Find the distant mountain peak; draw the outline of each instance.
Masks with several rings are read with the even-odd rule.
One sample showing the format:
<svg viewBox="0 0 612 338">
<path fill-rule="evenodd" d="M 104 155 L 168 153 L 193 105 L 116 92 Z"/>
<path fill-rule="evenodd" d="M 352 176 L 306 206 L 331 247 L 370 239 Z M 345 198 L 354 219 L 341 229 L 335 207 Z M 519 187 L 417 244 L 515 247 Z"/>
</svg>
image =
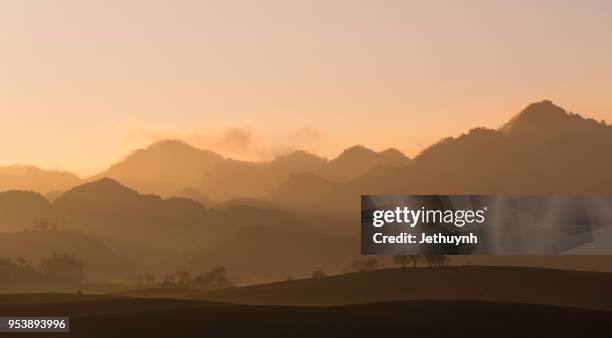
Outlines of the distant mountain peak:
<svg viewBox="0 0 612 338">
<path fill-rule="evenodd" d="M 16 165 L 11 165 L 3 167 L 0 167 L 0 174 L 11 174 L 15 175 L 36 174 L 56 174 L 69 175 L 75 178 L 79 178 L 74 174 L 66 171 L 58 170 L 44 170 L 37 166 L 33 165 L 28 165 L 14 164 Z"/>
<path fill-rule="evenodd" d="M 589 133 L 607 126 L 592 119 L 587 119 L 578 114 L 571 113 L 556 105 L 551 100 L 544 100 L 529 105 L 516 115 L 500 128 L 501 132 L 510 135 L 535 136 L 548 136 L 552 134 L 579 133 Z"/>
<path fill-rule="evenodd" d="M 86 183 L 82 185 L 75 187 L 70 190 L 66 191 L 63 196 L 70 196 L 74 194 L 95 194 L 116 193 L 120 193 L 139 194 L 136 191 L 126 187 L 117 181 L 108 177 L 104 177 L 95 181 Z"/>
<path fill-rule="evenodd" d="M 198 150 L 198 149 L 191 145 L 181 140 L 177 139 L 164 139 L 155 142 L 149 145 L 146 149 L 169 149 L 167 150 L 183 149 L 188 148 L 194 150 Z"/>
<path fill-rule="evenodd" d="M 315 168 L 323 164 L 325 160 L 318 156 L 306 151 L 302 150 L 296 150 L 288 154 L 280 156 L 276 158 L 270 162 L 271 165 L 277 167 L 286 167 L 296 169 L 307 170 Z"/>
<path fill-rule="evenodd" d="M 277 161 L 283 159 L 299 159 L 303 158 L 314 159 L 320 159 L 320 157 L 316 155 L 309 152 L 303 150 L 297 149 L 287 154 L 279 156 L 274 159 L 274 161 Z"/>
<path fill-rule="evenodd" d="M 402 161 L 409 161 L 409 157 L 399 150 L 395 148 L 389 148 L 385 150 L 378 153 L 381 157 L 381 158 L 387 161 L 399 162 Z"/>
<path fill-rule="evenodd" d="M 335 160 L 346 159 L 359 159 L 365 157 L 376 157 L 378 153 L 362 145 L 354 145 L 344 150 Z"/>
<path fill-rule="evenodd" d="M 207 207 L 214 205 L 214 201 L 213 201 L 198 190 L 192 187 L 187 187 L 178 193 L 175 197 L 189 199 L 198 202 Z"/>
</svg>

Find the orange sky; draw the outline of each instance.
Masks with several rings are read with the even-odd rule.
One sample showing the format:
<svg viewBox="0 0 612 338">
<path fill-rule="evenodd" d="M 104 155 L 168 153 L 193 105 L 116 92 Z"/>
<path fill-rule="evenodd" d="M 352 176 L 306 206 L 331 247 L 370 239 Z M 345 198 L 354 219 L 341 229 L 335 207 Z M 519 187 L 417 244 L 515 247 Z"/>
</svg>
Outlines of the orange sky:
<svg viewBox="0 0 612 338">
<path fill-rule="evenodd" d="M 46 168 L 65 169 L 84 175 L 101 170 L 127 153 L 160 138 L 174 137 L 238 158 L 263 159 L 300 147 L 330 157 L 356 142 L 378 150 L 393 146 L 412 155 L 443 136 L 454 135 L 476 126 L 497 127 L 529 103 L 547 98 L 568 109 L 598 119 L 612 120 L 612 3 L 608 1 L 539 1 L 531 3 L 511 1 L 254 1 L 86 1 L 3 0 L 0 20 L 0 165 L 33 164 Z"/>
</svg>

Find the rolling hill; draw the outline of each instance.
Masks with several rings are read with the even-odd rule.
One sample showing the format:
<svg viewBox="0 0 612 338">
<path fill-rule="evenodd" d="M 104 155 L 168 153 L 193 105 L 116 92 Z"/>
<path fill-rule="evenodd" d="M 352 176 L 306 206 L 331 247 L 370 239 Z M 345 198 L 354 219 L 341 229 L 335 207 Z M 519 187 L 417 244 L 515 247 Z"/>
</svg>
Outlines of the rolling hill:
<svg viewBox="0 0 612 338">
<path fill-rule="evenodd" d="M 306 279 L 217 290 L 187 297 L 193 299 L 244 304 L 310 306 L 332 306 L 352 304 L 410 300 L 462 300 L 495 302 L 540 304 L 612 311 L 612 299 L 608 291 L 612 278 L 612 273 L 586 272 L 531 268 L 471 266 L 450 267 L 438 268 L 412 268 L 381 270 L 370 272 L 351 273 L 322 278 Z"/>
<path fill-rule="evenodd" d="M 462 332 L 469 332 L 469 337 L 490 337 L 493 332 L 496 337 L 521 337 L 527 333 L 531 336 L 554 337 L 580 337 L 595 336 L 608 331 L 612 313 L 608 312 L 538 305 L 460 301 L 406 301 L 331 307 L 255 306 L 217 304 L 179 300 L 121 298 L 75 301 L 61 303 L 0 305 L 0 315 L 56 315 L 69 316 L 71 325 L 70 337 L 172 337 L 178 334 L 182 337 L 200 337 L 204 336 L 227 337 L 243 337 L 247 334 L 254 337 L 318 337 L 392 336 L 407 333 L 419 337 L 450 337 Z M 45 333 L 45 337 L 65 337 L 67 333 Z M 40 333 L 21 333 L 22 337 L 38 337 Z M 513 322 L 508 324 L 509 317 Z"/>
<path fill-rule="evenodd" d="M 377 166 L 399 167 L 409 165 L 410 159 L 396 149 L 389 149 L 378 153 L 362 146 L 354 146 L 345 150 L 336 158 L 329 161 L 304 151 L 296 151 L 267 162 L 260 162 L 256 163 L 240 161 L 226 161 L 205 172 L 200 189 L 210 193 L 215 199 L 222 200 L 247 197 L 258 198 L 263 196 L 280 185 L 291 176 L 307 173 L 319 176 L 326 180 L 337 182 L 347 181 L 365 173 Z"/>
</svg>

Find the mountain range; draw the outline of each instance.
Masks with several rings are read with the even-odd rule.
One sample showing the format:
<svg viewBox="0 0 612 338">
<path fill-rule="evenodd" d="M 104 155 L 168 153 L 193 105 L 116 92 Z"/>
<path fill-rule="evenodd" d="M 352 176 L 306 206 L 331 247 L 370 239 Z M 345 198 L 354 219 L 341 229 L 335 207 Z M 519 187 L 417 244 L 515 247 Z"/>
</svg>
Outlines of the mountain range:
<svg viewBox="0 0 612 338">
<path fill-rule="evenodd" d="M 309 175 L 294 175 L 269 194 L 268 199 L 287 208 L 294 210 L 309 209 L 357 215 L 360 194 L 552 194 L 556 193 L 591 194 L 606 194 L 612 192 L 612 157 L 608 156 L 612 145 L 612 126 L 568 112 L 548 101 L 542 101 L 528 106 L 499 129 L 475 128 L 460 136 L 447 138 L 427 148 L 411 161 L 410 165 L 402 167 L 378 167 L 348 182 L 343 183 L 333 182 Z"/>
<path fill-rule="evenodd" d="M 607 194 L 612 193 L 612 161 L 608 150 L 612 148 L 612 126 L 568 112 L 548 100 L 529 105 L 498 129 L 477 128 L 457 137 L 449 137 L 429 147 L 412 160 L 393 148 L 378 153 L 361 146 L 350 147 L 335 159 L 328 160 L 300 150 L 267 162 L 250 163 L 228 159 L 209 151 L 196 148 L 177 140 L 162 141 L 135 152 L 99 175 L 82 180 L 65 173 L 40 173 L 39 169 L 24 170 L 20 167 L 4 170 L 5 176 L 18 177 L 27 183 L 26 176 L 47 177 L 29 190 L 51 189 L 47 199 L 39 193 L 14 190 L 0 192 L 0 231 L 18 231 L 35 226 L 43 220 L 63 230 L 82 232 L 98 240 L 118 255 L 143 266 L 155 268 L 184 266 L 196 270 L 204 270 L 216 264 L 226 264 L 238 272 L 256 273 L 259 265 L 262 273 L 305 273 L 320 268 L 337 271 L 350 264 L 351 257 L 358 256 L 357 240 L 352 236 L 359 231 L 360 194 L 550 194 L 554 193 Z M 485 261 L 489 264 L 512 264 L 518 260 L 501 258 Z M 565 260 L 568 267 L 579 268 L 586 263 L 582 260 Z M 319 252 L 324 256 L 295 258 L 301 252 Z M 608 260 L 598 257 L 594 269 L 600 269 Z M 290 244 L 278 246 L 270 237 Z M 542 263 L 561 267 L 557 261 Z M 12 183 L 11 189 L 27 190 Z"/>
</svg>

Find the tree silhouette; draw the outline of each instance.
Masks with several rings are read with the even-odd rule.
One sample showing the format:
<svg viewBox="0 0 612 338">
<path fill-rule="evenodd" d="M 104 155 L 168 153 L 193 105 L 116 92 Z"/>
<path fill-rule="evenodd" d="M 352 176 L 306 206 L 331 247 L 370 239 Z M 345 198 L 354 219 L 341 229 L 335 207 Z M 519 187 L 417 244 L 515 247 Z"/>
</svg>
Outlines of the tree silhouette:
<svg viewBox="0 0 612 338">
<path fill-rule="evenodd" d="M 227 287 L 232 285 L 231 281 L 227 275 L 227 268 L 220 266 L 218 266 L 205 273 L 201 275 L 196 277 L 193 282 L 194 286 L 201 288 L 210 289 L 215 289 Z"/>
<path fill-rule="evenodd" d="M 418 263 L 422 260 L 422 257 L 418 255 L 397 255 L 393 257 L 393 262 L 396 264 L 400 265 L 404 268 L 408 265 L 413 265 L 411 266 L 416 267 Z"/>
<path fill-rule="evenodd" d="M 181 270 L 176 273 L 176 277 L 177 283 L 186 285 L 191 283 L 192 281 L 191 274 L 189 271 L 183 270 Z"/>
<path fill-rule="evenodd" d="M 371 271 L 375 270 L 376 267 L 379 261 L 375 258 L 370 258 L 368 259 L 360 259 L 353 262 L 352 266 L 355 271 L 362 272 Z"/>
<path fill-rule="evenodd" d="M 425 261 L 428 267 L 440 267 L 448 265 L 448 257 L 444 255 L 425 255 L 424 258 Z"/>
<path fill-rule="evenodd" d="M 324 271 L 319 269 L 320 270 L 314 270 L 312 273 L 311 278 L 320 278 L 325 277 L 327 276 Z"/>
</svg>

